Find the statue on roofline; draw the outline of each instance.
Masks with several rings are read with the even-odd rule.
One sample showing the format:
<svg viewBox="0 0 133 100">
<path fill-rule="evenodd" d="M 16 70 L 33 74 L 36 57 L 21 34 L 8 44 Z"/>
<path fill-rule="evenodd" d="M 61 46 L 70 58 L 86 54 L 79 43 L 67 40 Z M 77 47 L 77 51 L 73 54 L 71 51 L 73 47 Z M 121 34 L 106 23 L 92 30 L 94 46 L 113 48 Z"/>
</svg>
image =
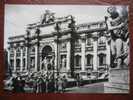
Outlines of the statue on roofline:
<svg viewBox="0 0 133 100">
<path fill-rule="evenodd" d="M 62 23 L 62 22 L 72 19 L 72 15 L 70 15 L 63 17 L 55 17 L 55 13 L 54 13 L 49 10 L 45 10 L 45 13 L 42 14 L 41 17 L 40 21 L 36 22 L 37 23 L 28 24 L 28 28 L 27 26 L 28 29 L 33 29 L 31 28 L 37 27 L 41 25 L 50 24 L 56 22 Z"/>
<path fill-rule="evenodd" d="M 49 10 L 45 10 L 45 13 L 41 16 L 41 20 L 40 23 L 42 24 L 54 22 L 55 18 L 54 14 L 56 13 L 54 13 Z"/>
<path fill-rule="evenodd" d="M 55 18 L 54 14 L 56 13 L 54 13 L 49 10 L 45 10 L 45 13 L 41 15 L 41 20 L 38 22 L 30 24 L 28 24 L 28 28 L 30 29 L 30 28 L 38 26 L 38 25 L 47 24 L 54 22 Z"/>
</svg>

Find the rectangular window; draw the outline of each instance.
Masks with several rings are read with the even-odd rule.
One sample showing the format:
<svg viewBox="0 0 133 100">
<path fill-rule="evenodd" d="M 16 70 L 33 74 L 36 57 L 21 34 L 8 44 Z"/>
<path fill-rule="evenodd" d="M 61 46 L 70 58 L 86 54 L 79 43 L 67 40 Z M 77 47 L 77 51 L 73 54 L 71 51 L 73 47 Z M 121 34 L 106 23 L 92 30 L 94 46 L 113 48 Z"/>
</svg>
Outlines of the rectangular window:
<svg viewBox="0 0 133 100">
<path fill-rule="evenodd" d="M 106 55 L 102 54 L 100 54 L 99 57 L 99 66 L 103 66 L 106 65 Z"/>
<path fill-rule="evenodd" d="M 93 56 L 91 55 L 87 55 L 87 66 L 92 66 L 93 64 Z"/>
<path fill-rule="evenodd" d="M 77 66 L 81 66 L 81 56 L 77 55 L 75 58 L 75 65 Z"/>
</svg>

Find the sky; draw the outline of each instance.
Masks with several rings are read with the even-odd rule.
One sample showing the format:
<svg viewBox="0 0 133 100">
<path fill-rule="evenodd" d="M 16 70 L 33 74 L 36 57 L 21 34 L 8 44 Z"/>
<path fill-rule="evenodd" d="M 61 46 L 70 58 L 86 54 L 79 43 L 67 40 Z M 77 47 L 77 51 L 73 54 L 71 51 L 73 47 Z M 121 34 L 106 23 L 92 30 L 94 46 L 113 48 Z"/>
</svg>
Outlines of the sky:
<svg viewBox="0 0 133 100">
<path fill-rule="evenodd" d="M 6 4 L 5 7 L 4 30 L 4 47 L 5 49 L 8 45 L 7 46 L 8 37 L 18 35 L 25 34 L 25 30 L 27 25 L 32 23 L 37 22 L 39 21 L 41 16 L 45 11 L 46 10 L 50 10 L 50 11 L 55 13 L 55 17 L 60 17 L 69 15 L 73 15 L 75 18 L 77 24 L 93 22 L 100 21 L 104 20 L 104 16 L 108 16 L 107 9 L 108 6 L 104 6 L 86 5 L 20 5 Z"/>
</svg>

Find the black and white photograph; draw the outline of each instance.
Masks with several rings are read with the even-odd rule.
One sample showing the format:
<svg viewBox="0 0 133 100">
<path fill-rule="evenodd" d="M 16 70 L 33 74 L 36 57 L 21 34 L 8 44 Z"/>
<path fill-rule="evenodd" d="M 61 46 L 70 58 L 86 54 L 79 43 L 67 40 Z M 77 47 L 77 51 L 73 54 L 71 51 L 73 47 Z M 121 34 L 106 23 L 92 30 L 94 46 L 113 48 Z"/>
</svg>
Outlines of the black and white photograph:
<svg viewBox="0 0 133 100">
<path fill-rule="evenodd" d="M 129 21 L 129 11 L 128 6 L 124 5 L 58 5 L 43 5 L 5 4 L 4 27 L 4 54 L 5 62 L 4 70 L 5 68 L 4 89 L 5 92 L 16 93 L 89 93 L 111 93 L 116 94 L 120 93 L 124 94 L 130 93 L 130 65 L 129 67 L 130 59 L 130 43 L 129 34 L 130 34 L 128 25 Z"/>
</svg>

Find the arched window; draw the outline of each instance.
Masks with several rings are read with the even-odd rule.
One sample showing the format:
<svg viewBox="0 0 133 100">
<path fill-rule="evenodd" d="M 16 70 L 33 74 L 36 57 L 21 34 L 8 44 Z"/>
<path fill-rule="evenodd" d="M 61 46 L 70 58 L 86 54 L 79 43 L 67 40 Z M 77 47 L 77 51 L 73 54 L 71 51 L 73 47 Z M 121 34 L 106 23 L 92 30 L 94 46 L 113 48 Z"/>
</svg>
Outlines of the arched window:
<svg viewBox="0 0 133 100">
<path fill-rule="evenodd" d="M 93 64 L 93 55 L 89 54 L 86 56 L 87 61 L 86 65 L 87 63 L 87 66 L 92 66 Z"/>
<path fill-rule="evenodd" d="M 20 59 L 17 59 L 16 62 L 16 66 L 19 67 L 20 67 Z"/>
<path fill-rule="evenodd" d="M 80 55 L 76 55 L 75 58 L 75 65 L 77 66 L 81 66 L 81 56 Z"/>
<path fill-rule="evenodd" d="M 99 66 L 103 66 L 106 65 L 106 54 L 101 53 L 100 55 L 99 53 Z"/>
<path fill-rule="evenodd" d="M 50 56 L 52 52 L 52 47 L 48 45 L 47 44 L 44 48 L 43 46 L 42 53 L 42 58 L 43 60 L 46 56 L 48 59 L 49 54 Z"/>
</svg>

